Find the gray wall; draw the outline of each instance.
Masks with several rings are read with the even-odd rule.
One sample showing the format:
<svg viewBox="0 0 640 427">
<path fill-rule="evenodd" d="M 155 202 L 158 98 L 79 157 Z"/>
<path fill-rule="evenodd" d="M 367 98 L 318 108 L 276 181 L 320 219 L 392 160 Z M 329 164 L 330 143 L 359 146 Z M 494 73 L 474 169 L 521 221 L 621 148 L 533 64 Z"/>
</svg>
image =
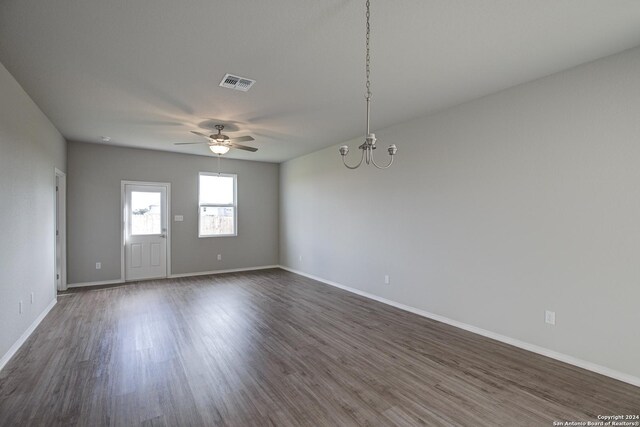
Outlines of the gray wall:
<svg viewBox="0 0 640 427">
<path fill-rule="evenodd" d="M 68 280 L 70 284 L 121 279 L 120 225 L 121 180 L 171 182 L 171 258 L 172 274 L 188 273 L 278 264 L 278 187 L 279 169 L 278 164 L 237 160 L 223 158 L 220 163 L 222 173 L 237 173 L 238 201 L 238 237 L 198 238 L 198 172 L 217 172 L 216 158 L 75 142 L 68 142 L 68 202 L 67 206 L 68 228 Z M 184 215 L 184 222 L 173 222 L 173 215 Z M 102 270 L 95 270 L 95 262 L 102 262 Z M 222 254 L 222 261 L 217 261 L 216 254 Z"/>
<path fill-rule="evenodd" d="M 400 147 L 396 164 L 384 172 L 365 167 L 351 172 L 342 166 L 336 146 L 284 163 L 281 167 L 281 264 L 382 297 L 640 377 L 640 309 L 640 63 L 640 50 L 635 49 L 563 72 L 450 109 L 376 132 L 381 146 L 394 142 Z M 544 309 L 557 311 L 556 327 L 544 323 Z M 383 285 L 384 274 L 390 274 L 391 285 Z M 353 152 L 361 140 L 349 142 Z"/>
<path fill-rule="evenodd" d="M 0 359 L 55 298 L 55 264 L 54 260 L 55 246 L 54 234 L 55 220 L 55 168 L 65 171 L 65 140 L 4 67 L 0 63 L 0 234 L 1 238 L 0 255 Z M 24 312 L 19 314 L 19 300 L 24 302 Z M 30 292 L 35 296 L 34 304 L 30 303 Z"/>
</svg>

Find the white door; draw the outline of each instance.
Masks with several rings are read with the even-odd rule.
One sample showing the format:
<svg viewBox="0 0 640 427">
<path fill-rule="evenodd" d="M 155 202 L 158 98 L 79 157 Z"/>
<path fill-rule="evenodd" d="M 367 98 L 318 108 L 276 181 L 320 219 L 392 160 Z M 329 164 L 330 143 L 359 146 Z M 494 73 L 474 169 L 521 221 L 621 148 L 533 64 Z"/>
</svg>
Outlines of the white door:
<svg viewBox="0 0 640 427">
<path fill-rule="evenodd" d="M 125 279 L 129 281 L 136 280 L 167 277 L 167 187 L 163 185 L 156 185 L 126 184 L 125 192 Z"/>
<path fill-rule="evenodd" d="M 56 221 L 55 222 L 55 257 L 56 261 L 55 265 L 56 271 L 56 290 L 62 290 L 62 280 L 61 276 L 62 264 L 62 252 L 61 248 L 60 223 L 61 217 L 60 213 L 61 209 L 60 202 L 60 185 L 61 187 L 60 177 L 56 174 L 55 191 L 56 189 L 55 208 L 56 215 L 55 217 Z"/>
<path fill-rule="evenodd" d="M 55 172 L 55 226 L 55 274 L 56 291 L 63 291 L 67 289 L 66 278 L 66 175 L 62 172 L 56 169 Z"/>
</svg>

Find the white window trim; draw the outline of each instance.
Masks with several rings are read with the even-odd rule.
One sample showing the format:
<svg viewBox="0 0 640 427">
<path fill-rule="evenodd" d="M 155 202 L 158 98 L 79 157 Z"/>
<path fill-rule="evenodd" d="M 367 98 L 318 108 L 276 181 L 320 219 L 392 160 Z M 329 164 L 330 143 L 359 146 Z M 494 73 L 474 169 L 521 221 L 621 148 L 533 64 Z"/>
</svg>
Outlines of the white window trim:
<svg viewBox="0 0 640 427">
<path fill-rule="evenodd" d="M 198 222 L 198 238 L 204 238 L 229 237 L 234 237 L 238 235 L 238 211 L 237 188 L 237 174 L 214 173 L 208 172 L 199 172 L 198 177 L 198 186 L 197 190 L 198 198 L 197 212 Z M 201 229 L 200 224 L 200 207 L 234 207 L 234 234 L 229 234 L 203 235 L 199 234 Z M 200 176 L 231 177 L 233 178 L 233 196 L 234 204 L 200 204 Z"/>
</svg>

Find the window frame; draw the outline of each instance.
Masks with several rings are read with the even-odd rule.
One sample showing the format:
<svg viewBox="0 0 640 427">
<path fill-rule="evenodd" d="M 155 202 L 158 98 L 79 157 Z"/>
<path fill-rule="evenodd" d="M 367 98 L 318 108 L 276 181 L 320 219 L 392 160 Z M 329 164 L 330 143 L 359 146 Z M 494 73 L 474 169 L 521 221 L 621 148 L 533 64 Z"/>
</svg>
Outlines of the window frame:
<svg viewBox="0 0 640 427">
<path fill-rule="evenodd" d="M 224 237 L 236 237 L 238 234 L 238 211 L 237 188 L 237 174 L 204 172 L 199 172 L 198 177 L 198 184 L 197 188 L 198 200 L 197 208 L 198 226 L 198 238 Z M 201 215 L 200 211 L 202 207 L 234 207 L 234 234 L 217 234 L 201 235 Z M 200 196 L 201 176 L 228 177 L 233 178 L 233 204 L 217 204 L 201 203 Z"/>
</svg>

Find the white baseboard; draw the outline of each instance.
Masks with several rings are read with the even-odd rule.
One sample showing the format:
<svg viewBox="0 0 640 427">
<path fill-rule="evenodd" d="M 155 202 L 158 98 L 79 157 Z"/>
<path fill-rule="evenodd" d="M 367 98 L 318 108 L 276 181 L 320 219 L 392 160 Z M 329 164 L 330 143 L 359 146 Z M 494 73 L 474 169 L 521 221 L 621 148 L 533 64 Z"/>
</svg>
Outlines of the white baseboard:
<svg viewBox="0 0 640 427">
<path fill-rule="evenodd" d="M 4 367 L 20 348 L 27 340 L 36 328 L 46 316 L 55 305 L 58 301 L 54 298 L 51 302 L 20 337 L 2 357 L 0 360 L 0 369 L 1 371 Z"/>
<path fill-rule="evenodd" d="M 168 276 L 168 278 L 177 278 L 197 276 L 210 275 L 228 273 L 250 271 L 267 269 L 280 268 L 280 265 L 268 265 L 266 266 L 262 266 L 239 268 L 233 269 L 219 270 L 205 271 L 201 272 L 187 273 L 173 274 Z"/>
<path fill-rule="evenodd" d="M 69 284 L 68 283 L 67 288 L 87 287 L 96 286 L 107 285 L 120 284 L 125 283 L 125 281 L 120 279 L 115 280 L 96 281 L 92 282 L 85 282 Z"/>
<path fill-rule="evenodd" d="M 228 273 L 258 270 L 275 268 L 279 268 L 279 265 L 268 265 L 266 266 L 260 266 L 240 268 L 232 269 L 207 271 L 187 273 L 173 274 L 168 275 L 166 278 L 180 278 L 187 277 L 208 275 Z M 87 282 L 75 283 L 67 285 L 67 288 L 89 287 L 93 286 L 112 285 L 126 283 L 126 281 L 121 279 L 113 280 Z M 158 280 L 163 278 L 151 278 L 149 279 L 141 279 L 131 281 Z"/>
<path fill-rule="evenodd" d="M 621 372 L 587 361 L 533 344 L 522 341 L 455 320 L 406 305 L 363 291 L 353 288 L 287 267 L 280 265 L 279 268 L 347 291 L 409 312 L 456 327 L 486 337 L 532 352 L 575 366 L 600 374 L 640 387 L 640 378 Z"/>
</svg>

